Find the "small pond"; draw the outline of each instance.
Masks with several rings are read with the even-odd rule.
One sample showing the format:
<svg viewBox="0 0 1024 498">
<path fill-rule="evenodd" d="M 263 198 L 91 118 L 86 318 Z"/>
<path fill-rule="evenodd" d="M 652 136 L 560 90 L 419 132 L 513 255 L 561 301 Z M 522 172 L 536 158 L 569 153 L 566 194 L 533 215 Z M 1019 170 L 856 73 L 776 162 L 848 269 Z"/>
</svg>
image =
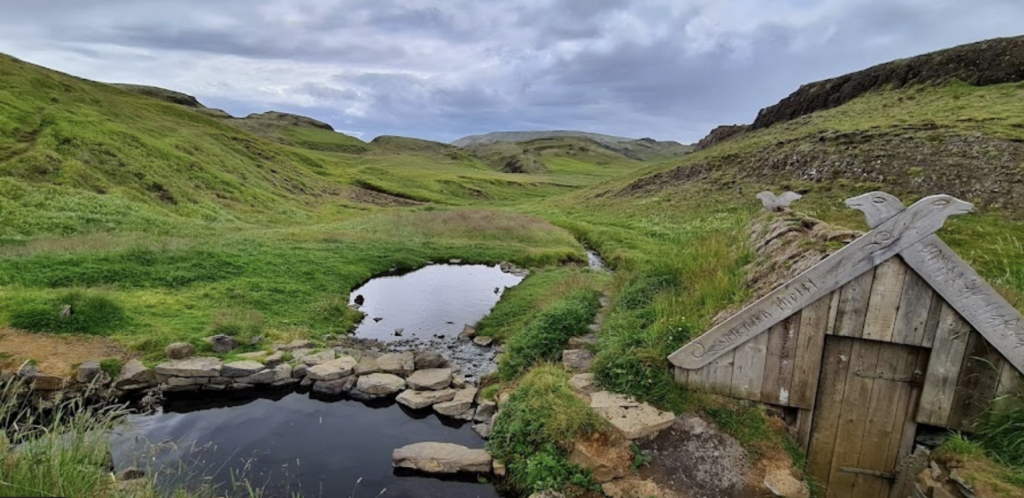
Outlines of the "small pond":
<svg viewBox="0 0 1024 498">
<path fill-rule="evenodd" d="M 390 342 L 412 338 L 428 341 L 436 339 L 455 339 L 466 324 L 475 324 L 489 313 L 506 289 L 520 283 L 524 277 L 503 270 L 501 266 L 440 264 L 428 266 L 404 275 L 374 278 L 361 287 L 352 291 L 350 304 L 357 304 L 361 295 L 362 303 L 358 308 L 367 316 L 354 332 L 357 337 Z"/>
<path fill-rule="evenodd" d="M 467 426 L 439 418 L 428 410 L 417 413 L 393 402 L 367 405 L 356 401 L 323 402 L 295 392 L 224 399 L 224 395 L 192 397 L 187 401 L 170 399 L 159 414 L 132 417 L 136 429 L 118 437 L 115 442 L 115 459 L 118 468 L 134 465 L 144 469 L 147 463 L 133 460 L 140 455 L 154 456 L 153 467 L 162 469 L 160 483 L 172 486 L 176 480 L 194 483 L 197 478 L 211 478 L 215 482 L 230 482 L 240 469 L 246 469 L 242 476 L 255 486 L 265 488 L 267 497 L 289 497 L 298 494 L 305 498 L 332 497 L 486 498 L 500 496 L 492 484 L 480 484 L 474 476 L 462 476 L 444 480 L 392 468 L 391 450 L 405 445 L 425 441 L 448 442 L 481 449 L 486 443 Z M 356 493 L 351 492 L 361 478 Z"/>
</svg>

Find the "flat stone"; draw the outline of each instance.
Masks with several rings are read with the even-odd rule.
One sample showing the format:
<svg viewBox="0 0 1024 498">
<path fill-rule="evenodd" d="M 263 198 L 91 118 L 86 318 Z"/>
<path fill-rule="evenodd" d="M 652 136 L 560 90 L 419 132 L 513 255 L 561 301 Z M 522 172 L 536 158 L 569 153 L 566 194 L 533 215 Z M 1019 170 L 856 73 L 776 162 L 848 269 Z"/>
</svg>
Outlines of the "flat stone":
<svg viewBox="0 0 1024 498">
<path fill-rule="evenodd" d="M 239 383 L 258 385 L 263 385 L 272 384 L 279 381 L 291 378 L 292 371 L 292 367 L 286 364 L 282 364 L 272 368 L 268 368 L 250 376 L 238 378 Z"/>
<path fill-rule="evenodd" d="M 493 472 L 496 477 L 505 477 L 507 474 L 507 467 L 502 460 L 494 459 L 492 463 Z"/>
<path fill-rule="evenodd" d="M 232 337 L 225 335 L 217 335 L 210 338 L 209 341 L 214 352 L 223 354 L 232 351 L 238 347 L 237 341 Z"/>
<path fill-rule="evenodd" d="M 412 373 L 415 369 L 415 358 L 413 352 L 403 352 L 401 353 L 391 353 L 380 356 L 377 360 L 378 365 L 381 371 L 388 374 L 398 375 L 403 377 Z"/>
<path fill-rule="evenodd" d="M 172 360 L 179 360 L 189 358 L 195 354 L 195 347 L 188 343 L 179 342 L 177 343 L 172 343 L 165 348 L 165 355 Z"/>
<path fill-rule="evenodd" d="M 464 375 L 460 374 L 456 374 L 452 376 L 451 387 L 457 389 L 462 389 L 466 387 L 467 383 Z"/>
<path fill-rule="evenodd" d="M 165 392 L 188 392 L 197 391 L 205 388 L 210 384 L 203 385 L 197 384 L 177 386 L 172 386 L 165 384 L 161 385 L 161 390 Z"/>
<path fill-rule="evenodd" d="M 88 361 L 81 364 L 78 369 L 76 378 L 77 382 L 85 384 L 92 382 L 101 376 L 102 370 L 98 361 Z"/>
<path fill-rule="evenodd" d="M 465 324 L 463 331 L 459 334 L 458 339 L 462 341 L 469 341 L 476 337 L 477 333 L 476 329 L 473 325 Z"/>
<path fill-rule="evenodd" d="M 258 352 L 254 352 L 238 354 L 237 356 L 244 359 L 257 360 L 261 360 L 269 354 L 265 351 L 260 351 Z"/>
<path fill-rule="evenodd" d="M 210 377 L 169 377 L 164 382 L 165 386 L 174 387 L 178 387 L 210 384 Z"/>
<path fill-rule="evenodd" d="M 313 385 L 312 391 L 322 395 L 337 396 L 352 390 L 356 383 L 356 377 L 351 375 L 340 379 L 327 381 L 316 381 Z"/>
<path fill-rule="evenodd" d="M 220 359 L 209 357 L 194 357 L 188 359 L 168 361 L 160 364 L 155 368 L 155 372 L 158 376 L 179 377 L 219 377 L 222 364 Z"/>
<path fill-rule="evenodd" d="M 562 361 L 564 366 L 575 372 L 585 372 L 589 370 L 592 364 L 594 357 L 594 353 L 588 350 L 583 349 L 563 350 Z"/>
<path fill-rule="evenodd" d="M 492 469 L 492 456 L 484 449 L 471 449 L 459 445 L 447 443 L 425 442 L 410 445 L 394 450 L 392 457 L 395 467 L 412 469 L 427 473 L 442 474 L 452 474 L 462 472 L 489 473 Z"/>
<path fill-rule="evenodd" d="M 610 393 L 602 390 L 591 395 L 591 408 L 606 419 L 629 439 L 638 439 L 656 434 L 671 426 L 675 420 L 674 414 L 659 410 L 648 404 L 639 402 L 629 397 Z"/>
<path fill-rule="evenodd" d="M 431 368 L 433 369 L 418 370 L 411 374 L 407 379 L 407 383 L 411 389 L 422 390 L 436 390 L 447 389 L 451 383 L 452 377 L 452 371 L 448 368 Z"/>
<path fill-rule="evenodd" d="M 284 355 L 285 353 L 281 351 L 276 352 L 267 356 L 263 360 L 266 366 L 273 367 L 278 365 L 284 362 Z"/>
<path fill-rule="evenodd" d="M 473 415 L 472 410 L 473 401 L 477 393 L 477 389 L 473 387 L 468 387 L 457 391 L 455 395 L 451 401 L 439 403 L 434 405 L 434 410 L 439 414 L 451 417 L 462 417 L 469 410 L 471 419 Z"/>
<path fill-rule="evenodd" d="M 473 339 L 473 342 L 477 345 L 483 347 L 490 347 L 493 342 L 493 337 L 485 336 L 478 336 Z"/>
<path fill-rule="evenodd" d="M 274 348 L 279 351 L 293 351 L 301 349 L 308 349 L 313 347 L 313 343 L 308 340 L 296 340 L 287 344 L 281 345 L 275 345 Z"/>
<path fill-rule="evenodd" d="M 125 363 L 122 367 L 121 371 L 113 385 L 116 389 L 127 390 L 133 390 L 156 384 L 154 371 L 146 366 L 140 361 L 136 359 L 132 359 Z"/>
<path fill-rule="evenodd" d="M 297 385 L 301 383 L 301 379 L 292 377 L 281 379 L 271 383 L 269 387 L 276 388 L 281 388 L 292 387 Z"/>
<path fill-rule="evenodd" d="M 57 391 L 63 389 L 66 384 L 66 379 L 56 376 L 36 373 L 36 374 L 30 376 L 30 385 L 33 390 L 40 391 Z"/>
<path fill-rule="evenodd" d="M 763 482 L 764 486 L 775 496 L 789 498 L 810 498 L 810 491 L 807 485 L 803 482 L 797 479 L 786 469 L 774 469 L 767 472 Z"/>
<path fill-rule="evenodd" d="M 302 379 L 302 380 L 299 385 L 300 387 L 304 388 L 309 387 L 315 384 L 315 382 L 319 382 L 313 380 L 307 376 Z M 324 381 L 327 382 L 329 381 Z"/>
<path fill-rule="evenodd" d="M 297 361 L 308 366 L 313 366 L 322 364 L 331 361 L 335 359 L 335 352 L 331 350 L 324 351 L 303 356 Z"/>
<path fill-rule="evenodd" d="M 415 353 L 414 367 L 418 370 L 440 368 L 446 364 L 446 360 L 445 357 L 435 350 L 431 349 L 426 350 Z"/>
<path fill-rule="evenodd" d="M 307 365 L 300 364 L 293 367 L 292 372 L 292 378 L 302 379 L 307 375 L 309 368 Z"/>
<path fill-rule="evenodd" d="M 586 394 L 590 394 L 596 391 L 596 381 L 593 373 L 584 373 L 582 374 L 576 374 L 572 376 L 569 382 L 570 386 L 576 391 Z"/>
<path fill-rule="evenodd" d="M 359 377 L 355 389 L 366 395 L 377 397 L 385 397 L 399 392 L 405 389 L 405 381 L 401 378 L 395 375 L 389 374 L 377 373 Z"/>
<path fill-rule="evenodd" d="M 244 360 L 225 364 L 222 366 L 220 375 L 224 377 L 229 377 L 233 378 L 240 377 L 244 377 L 256 374 L 266 368 L 262 363 L 252 360 Z"/>
<path fill-rule="evenodd" d="M 573 442 L 573 446 L 568 455 L 568 462 L 591 471 L 594 482 L 603 483 L 628 475 L 633 459 L 633 454 L 628 445 L 622 440 L 615 441 L 605 437 L 595 436 L 596 437 L 580 438 Z"/>
<path fill-rule="evenodd" d="M 667 496 L 653 481 L 638 479 L 640 478 L 633 478 L 619 479 L 602 484 L 601 488 L 605 495 L 611 498 L 661 498 Z"/>
<path fill-rule="evenodd" d="M 326 380 L 324 381 L 336 380 L 353 374 L 354 368 L 357 364 L 356 360 L 350 356 L 343 356 L 343 357 L 318 365 L 309 368 L 307 374 L 312 380 L 317 381 Z"/>
<path fill-rule="evenodd" d="M 588 335 L 574 337 L 570 338 L 568 342 L 570 349 L 586 349 L 596 345 L 598 341 L 596 335 L 592 334 L 586 334 Z"/>
<path fill-rule="evenodd" d="M 209 379 L 209 384 L 216 385 L 227 385 L 231 384 L 235 382 L 235 378 L 223 377 L 215 377 Z"/>
<path fill-rule="evenodd" d="M 477 422 L 484 422 L 489 420 L 497 413 L 497 406 L 496 402 L 483 400 L 485 401 L 480 401 L 475 411 L 473 420 Z"/>
<path fill-rule="evenodd" d="M 472 430 L 476 433 L 482 438 L 485 439 L 489 438 L 492 430 L 492 425 L 488 422 L 482 422 L 484 423 L 479 423 L 472 426 Z"/>
<path fill-rule="evenodd" d="M 363 356 L 354 368 L 354 374 L 358 376 L 366 375 L 381 372 L 376 358 L 369 356 Z"/>
<path fill-rule="evenodd" d="M 434 405 L 438 403 L 450 401 L 455 397 L 456 391 L 452 389 L 447 389 L 435 391 L 418 391 L 410 389 L 400 393 L 396 399 L 398 403 L 415 410 L 423 409 Z"/>
</svg>

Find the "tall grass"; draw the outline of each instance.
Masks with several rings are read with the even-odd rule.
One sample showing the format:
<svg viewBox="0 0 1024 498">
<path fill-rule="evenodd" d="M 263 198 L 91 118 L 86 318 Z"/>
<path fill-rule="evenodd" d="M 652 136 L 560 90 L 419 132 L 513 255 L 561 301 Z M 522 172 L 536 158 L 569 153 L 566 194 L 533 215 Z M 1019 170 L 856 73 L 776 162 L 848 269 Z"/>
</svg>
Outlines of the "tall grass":
<svg viewBox="0 0 1024 498">
<path fill-rule="evenodd" d="M 981 419 L 975 429 L 980 443 L 1000 463 L 1015 467 L 1024 472 L 1024 393 L 1013 396 L 1009 396 L 994 403 L 992 410 Z"/>
</svg>

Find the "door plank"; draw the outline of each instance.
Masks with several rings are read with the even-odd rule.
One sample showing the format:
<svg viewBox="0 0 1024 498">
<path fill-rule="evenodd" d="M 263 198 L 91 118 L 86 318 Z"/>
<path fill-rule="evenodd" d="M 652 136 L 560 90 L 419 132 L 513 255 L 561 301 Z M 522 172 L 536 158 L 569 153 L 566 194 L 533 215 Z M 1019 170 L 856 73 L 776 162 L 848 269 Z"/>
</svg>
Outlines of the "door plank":
<svg viewBox="0 0 1024 498">
<path fill-rule="evenodd" d="M 845 338 L 831 337 L 826 339 L 823 356 L 823 362 L 817 395 L 808 454 L 808 473 L 816 478 L 823 488 L 827 488 L 831 472 L 836 440 L 840 424 L 840 417 L 850 363 L 853 341 Z"/>
<path fill-rule="evenodd" d="M 853 497 L 853 488 L 857 475 L 839 471 L 843 468 L 854 468 L 858 466 L 871 403 L 873 379 L 857 376 L 857 372 L 870 372 L 874 370 L 878 362 L 881 343 L 871 341 L 855 340 L 853 345 L 850 357 L 850 364 L 846 379 L 846 385 L 841 407 L 840 424 L 836 439 L 836 446 L 831 469 L 827 495 L 839 498 Z"/>
<path fill-rule="evenodd" d="M 968 325 L 951 306 L 943 302 L 941 308 L 933 346 L 924 381 L 917 421 L 924 424 L 943 427 L 948 423 L 956 389 L 956 385 L 963 361 L 970 330 Z"/>
<path fill-rule="evenodd" d="M 892 445 L 891 440 L 898 440 L 901 434 L 893 428 L 897 426 L 898 403 L 903 386 L 909 387 L 908 383 L 891 380 L 903 378 L 908 356 L 913 356 L 913 363 L 916 363 L 916 352 L 904 347 L 886 344 L 880 344 L 876 368 L 866 371 L 877 376 L 872 381 L 869 406 L 859 457 L 855 467 L 892 475 L 894 469 L 887 466 L 888 448 Z M 876 497 L 888 495 L 889 482 L 871 475 L 858 475 L 854 480 L 852 496 Z M 902 419 L 898 425 L 902 429 Z"/>
<path fill-rule="evenodd" d="M 862 337 L 866 339 L 887 342 L 892 340 L 897 316 L 907 274 L 907 268 L 900 257 L 894 257 L 879 265 L 876 269 L 869 300 L 864 329 Z"/>
</svg>

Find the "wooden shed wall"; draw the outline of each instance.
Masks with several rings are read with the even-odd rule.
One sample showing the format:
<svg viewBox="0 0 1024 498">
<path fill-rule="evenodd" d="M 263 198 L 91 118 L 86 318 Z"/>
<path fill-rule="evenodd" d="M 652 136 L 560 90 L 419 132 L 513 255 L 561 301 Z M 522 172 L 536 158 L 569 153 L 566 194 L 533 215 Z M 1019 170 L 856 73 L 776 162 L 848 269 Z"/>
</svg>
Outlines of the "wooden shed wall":
<svg viewBox="0 0 1024 498">
<path fill-rule="evenodd" d="M 851 281 L 844 286 L 702 368 L 695 370 L 675 368 L 677 382 L 738 398 L 807 410 L 814 408 L 826 334 L 831 335 L 920 347 L 931 350 L 926 372 L 921 372 L 921 399 L 916 421 L 930 425 L 969 431 L 973 422 L 999 397 L 1024 391 L 1024 377 L 897 255 Z"/>
</svg>

